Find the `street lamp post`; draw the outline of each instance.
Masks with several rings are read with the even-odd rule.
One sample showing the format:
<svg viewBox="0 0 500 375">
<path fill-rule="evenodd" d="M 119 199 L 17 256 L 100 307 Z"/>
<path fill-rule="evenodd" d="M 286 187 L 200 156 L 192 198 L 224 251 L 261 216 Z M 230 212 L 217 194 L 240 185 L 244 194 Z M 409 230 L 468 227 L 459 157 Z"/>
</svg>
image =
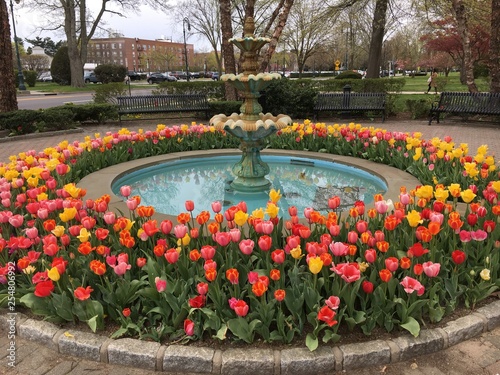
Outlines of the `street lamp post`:
<svg viewBox="0 0 500 375">
<path fill-rule="evenodd" d="M 190 79 L 189 69 L 188 58 L 187 48 L 186 39 L 186 23 L 188 31 L 190 31 L 190 23 L 188 18 L 186 16 L 183 20 L 183 26 L 184 46 L 185 61 L 186 71 L 186 78 L 188 82 Z"/>
<path fill-rule="evenodd" d="M 19 49 L 16 31 L 12 0 L 10 0 L 10 4 L 12 19 L 14 35 L 14 37 L 16 52 L 18 68 L 18 72 L 19 90 L 23 90 L 22 91 L 26 90 L 25 83 L 24 85 L 24 80 L 21 63 Z M 16 4 L 20 4 L 20 0 L 15 0 Z"/>
</svg>

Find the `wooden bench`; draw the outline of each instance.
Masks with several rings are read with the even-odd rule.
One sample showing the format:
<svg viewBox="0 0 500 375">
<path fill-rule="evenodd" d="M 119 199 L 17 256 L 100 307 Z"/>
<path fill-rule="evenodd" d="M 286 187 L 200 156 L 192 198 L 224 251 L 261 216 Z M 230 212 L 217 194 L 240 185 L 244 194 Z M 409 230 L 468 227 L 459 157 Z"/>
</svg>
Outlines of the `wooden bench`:
<svg viewBox="0 0 500 375">
<path fill-rule="evenodd" d="M 367 92 L 351 92 L 349 88 L 344 87 L 344 91 L 341 93 L 337 92 L 321 93 L 317 96 L 314 108 L 314 115 L 316 120 L 320 111 L 321 113 L 326 111 L 333 112 L 339 112 L 344 114 L 373 112 L 376 113 L 381 114 L 383 123 L 385 120 L 385 113 L 386 93 Z"/>
<path fill-rule="evenodd" d="M 439 123 L 441 113 L 449 113 L 455 115 L 477 115 L 500 116 L 500 93 L 488 93 L 450 92 L 442 92 L 439 101 L 433 102 L 429 114 L 429 126 L 434 118 Z"/>
<path fill-rule="evenodd" d="M 210 107 L 206 95 L 202 94 L 180 94 L 178 95 L 155 95 L 133 96 L 121 96 L 117 97 L 119 119 L 121 120 L 121 115 L 134 114 L 162 113 L 177 112 L 204 112 L 207 119 Z"/>
</svg>

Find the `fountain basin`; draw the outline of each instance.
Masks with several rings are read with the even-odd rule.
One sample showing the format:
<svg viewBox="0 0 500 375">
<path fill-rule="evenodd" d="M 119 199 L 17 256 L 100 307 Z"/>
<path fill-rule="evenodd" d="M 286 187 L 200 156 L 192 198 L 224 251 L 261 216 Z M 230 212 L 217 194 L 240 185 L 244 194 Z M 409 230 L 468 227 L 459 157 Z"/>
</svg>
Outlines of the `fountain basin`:
<svg viewBox="0 0 500 375">
<path fill-rule="evenodd" d="M 131 173 L 147 167 L 151 167 L 168 161 L 173 162 L 185 161 L 208 160 L 217 156 L 231 156 L 238 157 L 242 154 L 235 149 L 212 151 L 201 151 L 177 153 L 136 160 L 106 168 L 85 177 L 77 185 L 87 190 L 87 198 L 96 199 L 107 193 L 111 198 L 109 209 L 118 212 L 127 212 L 128 210 L 123 198 L 114 193 L 112 187 L 118 179 Z M 399 200 L 400 186 L 416 186 L 421 183 L 414 177 L 409 174 L 395 168 L 356 158 L 309 152 L 292 152 L 285 150 L 267 150 L 262 153 L 263 157 L 267 155 L 284 156 L 291 158 L 302 158 L 340 163 L 366 172 L 382 180 L 386 185 L 387 189 L 384 195 L 385 199 Z M 186 210 L 183 208 L 174 214 L 156 213 L 154 217 L 160 220 L 168 218 L 175 221 L 177 214 Z M 285 209 L 281 200 L 280 204 L 280 216 L 284 213 Z M 193 200 L 194 194 L 188 194 L 186 199 Z M 183 206 L 185 201 L 182 197 L 177 198 Z M 201 208 L 201 204 L 194 200 L 195 206 Z M 241 198 L 235 196 L 234 202 Z M 228 167 L 233 163 L 230 160 Z M 244 198 L 250 198 L 249 194 Z"/>
</svg>

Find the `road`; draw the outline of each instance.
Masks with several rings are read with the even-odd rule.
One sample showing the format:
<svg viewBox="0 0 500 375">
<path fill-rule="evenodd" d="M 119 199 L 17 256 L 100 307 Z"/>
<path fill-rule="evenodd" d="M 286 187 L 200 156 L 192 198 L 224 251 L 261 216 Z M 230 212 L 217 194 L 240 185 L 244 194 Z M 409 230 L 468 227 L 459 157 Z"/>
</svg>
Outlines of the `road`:
<svg viewBox="0 0 500 375">
<path fill-rule="evenodd" d="M 83 104 L 88 103 L 93 101 L 92 92 L 83 92 L 81 93 L 55 94 L 50 94 L 46 95 L 42 94 L 22 95 L 19 95 L 17 99 L 18 101 L 18 109 L 29 109 L 36 110 L 38 109 L 59 106 L 69 103 L 79 104 Z"/>
</svg>

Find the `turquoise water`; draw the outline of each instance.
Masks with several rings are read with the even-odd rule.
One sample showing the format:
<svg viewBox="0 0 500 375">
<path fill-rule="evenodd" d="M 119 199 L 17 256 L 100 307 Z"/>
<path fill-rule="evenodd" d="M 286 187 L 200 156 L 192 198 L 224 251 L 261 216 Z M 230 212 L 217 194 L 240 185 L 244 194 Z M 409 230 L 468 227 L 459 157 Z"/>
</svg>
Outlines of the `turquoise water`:
<svg viewBox="0 0 500 375">
<path fill-rule="evenodd" d="M 126 174 L 114 181 L 112 189 L 116 195 L 120 196 L 119 190 L 121 186 L 128 185 L 132 187 L 132 195 L 141 196 L 141 205 L 153 206 L 158 213 L 176 215 L 185 211 L 185 200 L 192 200 L 195 204 L 194 216 L 205 210 L 211 212 L 211 202 L 222 201 L 224 210 L 245 200 L 249 212 L 265 206 L 269 198 L 268 192 L 256 193 L 247 193 L 235 192 L 229 185 L 234 178 L 230 168 L 241 159 L 239 155 L 176 160 L 154 165 Z M 373 201 L 373 195 L 379 193 L 384 194 L 387 190 L 387 186 L 383 180 L 365 171 L 339 163 L 305 158 L 298 158 L 286 156 L 273 156 L 261 155 L 262 160 L 269 165 L 271 172 L 267 177 L 275 190 L 280 190 L 283 196 L 278 205 L 280 209 L 280 216 L 288 217 L 288 206 L 296 206 L 301 215 L 305 208 L 310 207 L 325 213 L 328 209 L 328 199 L 336 195 L 341 198 L 341 210 L 349 209 L 356 200 L 364 201 L 367 205 Z"/>
</svg>

